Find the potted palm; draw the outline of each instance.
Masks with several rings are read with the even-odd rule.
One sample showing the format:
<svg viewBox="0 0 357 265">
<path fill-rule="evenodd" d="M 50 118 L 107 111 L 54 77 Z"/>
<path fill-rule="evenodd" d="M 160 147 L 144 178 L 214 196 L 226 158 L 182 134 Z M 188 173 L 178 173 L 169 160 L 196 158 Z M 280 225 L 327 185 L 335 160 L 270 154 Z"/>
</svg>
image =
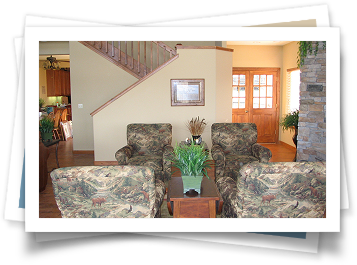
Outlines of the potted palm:
<svg viewBox="0 0 357 265">
<path fill-rule="evenodd" d="M 201 185 L 202 179 L 204 175 L 209 178 L 207 172 L 207 168 L 211 168 L 208 161 L 208 153 L 203 145 L 195 145 L 193 140 L 190 145 L 182 144 L 177 144 L 174 148 L 174 152 L 171 161 L 173 166 L 181 171 L 181 175 L 183 183 L 183 192 L 193 192 L 192 190 L 196 191 L 199 195 L 201 192 Z"/>
<path fill-rule="evenodd" d="M 54 126 L 54 120 L 50 117 L 46 116 L 40 120 L 39 129 L 39 130 L 41 134 L 42 140 L 47 141 L 48 141 L 52 139 L 53 130 Z"/>
</svg>

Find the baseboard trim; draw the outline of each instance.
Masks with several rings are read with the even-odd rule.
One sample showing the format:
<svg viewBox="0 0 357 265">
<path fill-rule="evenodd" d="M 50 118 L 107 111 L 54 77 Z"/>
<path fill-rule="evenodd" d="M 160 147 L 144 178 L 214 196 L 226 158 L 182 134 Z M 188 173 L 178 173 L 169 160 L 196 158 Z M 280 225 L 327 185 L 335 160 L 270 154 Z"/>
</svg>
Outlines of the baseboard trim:
<svg viewBox="0 0 357 265">
<path fill-rule="evenodd" d="M 288 144 L 282 141 L 279 141 L 279 145 L 280 144 L 287 148 L 291 150 L 296 151 L 296 148 L 295 147 Z"/>
<path fill-rule="evenodd" d="M 94 165 L 97 166 L 114 166 L 118 165 L 118 162 L 116 161 L 94 161 Z"/>
<path fill-rule="evenodd" d="M 94 150 L 73 150 L 73 154 L 89 154 L 94 155 Z"/>
</svg>

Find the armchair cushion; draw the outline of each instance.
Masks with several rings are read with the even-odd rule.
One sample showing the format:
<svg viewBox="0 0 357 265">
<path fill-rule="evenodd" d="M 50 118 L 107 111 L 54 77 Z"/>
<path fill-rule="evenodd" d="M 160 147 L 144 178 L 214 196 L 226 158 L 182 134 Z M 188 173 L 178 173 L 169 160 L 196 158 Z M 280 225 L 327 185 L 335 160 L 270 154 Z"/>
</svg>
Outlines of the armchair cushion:
<svg viewBox="0 0 357 265">
<path fill-rule="evenodd" d="M 160 123 L 158 124 L 129 124 L 127 127 L 127 145 L 121 148 L 115 153 L 115 157 L 119 165 L 127 165 L 148 166 L 155 170 L 155 177 L 167 183 L 171 175 L 171 162 L 167 159 L 173 149 L 171 145 L 172 137 L 172 125 L 168 123 Z"/>
<path fill-rule="evenodd" d="M 252 145 L 256 143 L 257 139 L 257 129 L 256 124 L 252 123 L 214 123 L 211 128 L 212 138 L 212 144 L 217 144 L 221 146 L 225 154 L 248 155 L 252 155 Z"/>
<path fill-rule="evenodd" d="M 234 181 L 239 177 L 239 170 L 244 164 L 256 161 L 263 162 L 268 162 L 272 155 L 271 151 L 267 148 L 256 143 L 257 139 L 257 126 L 253 123 L 214 123 L 211 128 L 212 146 L 211 152 L 212 157 L 215 161 L 216 179 L 224 176 L 224 174 L 230 172 L 236 174 L 231 175 Z"/>
<path fill-rule="evenodd" d="M 60 168 L 53 171 L 51 175 L 56 202 L 63 218 L 146 218 L 155 217 L 158 213 L 164 197 L 165 187 L 162 181 L 155 179 L 153 170 L 147 167 L 131 166 L 84 166 L 82 167 L 76 167 Z"/>
<path fill-rule="evenodd" d="M 172 137 L 172 128 L 171 124 L 164 123 L 160 124 L 129 124 L 127 127 L 127 143 L 132 146 L 134 151 L 134 155 L 163 155 L 163 147 L 166 145 L 171 145 Z"/>
<path fill-rule="evenodd" d="M 151 168 L 155 170 L 155 171 L 160 170 L 162 171 L 163 167 L 163 161 L 162 156 L 154 155 L 143 155 L 139 156 L 133 156 L 130 160 L 129 158 L 128 165 L 146 166 Z"/>
<path fill-rule="evenodd" d="M 223 205 L 222 213 L 222 217 L 266 218 L 320 218 L 324 217 L 326 206 L 326 166 L 325 162 L 285 162 L 263 163 L 252 162 L 243 166 L 240 171 L 241 176 L 238 183 L 233 183 L 228 175 L 217 181 L 218 188 L 223 198 L 227 198 Z"/>
</svg>

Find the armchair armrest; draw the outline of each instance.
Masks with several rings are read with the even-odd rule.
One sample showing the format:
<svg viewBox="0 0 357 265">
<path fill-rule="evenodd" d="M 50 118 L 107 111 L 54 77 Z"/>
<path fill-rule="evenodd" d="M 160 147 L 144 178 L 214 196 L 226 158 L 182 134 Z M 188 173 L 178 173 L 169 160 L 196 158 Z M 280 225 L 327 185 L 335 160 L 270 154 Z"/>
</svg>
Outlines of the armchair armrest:
<svg viewBox="0 0 357 265">
<path fill-rule="evenodd" d="M 272 156 L 272 152 L 267 148 L 261 145 L 256 143 L 257 144 L 253 144 L 252 149 L 253 155 L 259 159 L 259 162 L 269 162 L 269 161 Z"/>
<path fill-rule="evenodd" d="M 223 160 L 224 162 L 225 158 L 225 155 L 223 149 L 220 145 L 216 144 L 214 144 L 213 146 L 212 144 L 211 153 L 212 157 L 215 161 L 219 160 Z"/>
<path fill-rule="evenodd" d="M 171 159 L 169 159 L 173 156 L 174 150 L 174 148 L 170 145 L 165 145 L 163 148 L 163 164 L 164 180 L 169 180 L 171 176 Z"/>
<path fill-rule="evenodd" d="M 223 218 L 233 218 L 242 217 L 243 207 L 243 197 L 241 196 L 237 187 L 237 183 L 230 177 L 225 176 L 218 179 L 216 184 L 219 191 L 221 195 L 223 200 L 222 215 Z"/>
<path fill-rule="evenodd" d="M 216 180 L 221 177 L 223 177 L 225 164 L 225 154 L 222 147 L 220 145 L 216 144 L 214 144 L 213 146 L 212 144 L 211 153 L 212 157 L 215 162 L 215 174 Z"/>
<path fill-rule="evenodd" d="M 133 154 L 133 147 L 130 145 L 126 145 L 120 149 L 115 153 L 115 157 L 118 162 L 119 165 L 126 165 L 128 162 L 129 158 L 131 158 Z"/>
</svg>

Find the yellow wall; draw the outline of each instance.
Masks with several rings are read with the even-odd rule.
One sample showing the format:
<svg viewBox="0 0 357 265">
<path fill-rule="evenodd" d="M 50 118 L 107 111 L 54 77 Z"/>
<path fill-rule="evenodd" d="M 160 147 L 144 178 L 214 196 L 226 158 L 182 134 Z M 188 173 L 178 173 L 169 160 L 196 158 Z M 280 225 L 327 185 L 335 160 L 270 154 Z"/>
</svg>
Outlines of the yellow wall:
<svg viewBox="0 0 357 265">
<path fill-rule="evenodd" d="M 208 125 L 202 136 L 203 140 L 211 147 L 210 134 L 210 126 L 217 121 L 222 121 L 231 120 L 231 97 L 222 97 L 216 101 L 218 94 L 226 95 L 231 93 L 231 83 L 232 53 L 230 52 L 213 49 L 206 49 L 202 50 L 194 49 L 182 49 L 178 50 L 179 58 L 149 78 L 101 111 L 94 115 L 93 119 L 94 129 L 94 135 L 95 161 L 115 161 L 115 152 L 120 148 L 126 145 L 126 126 L 130 123 L 171 123 L 173 127 L 173 146 L 176 142 L 180 142 L 191 135 L 185 125 L 186 121 L 198 116 L 207 120 Z M 171 106 L 170 79 L 205 79 L 205 106 Z"/>
</svg>

